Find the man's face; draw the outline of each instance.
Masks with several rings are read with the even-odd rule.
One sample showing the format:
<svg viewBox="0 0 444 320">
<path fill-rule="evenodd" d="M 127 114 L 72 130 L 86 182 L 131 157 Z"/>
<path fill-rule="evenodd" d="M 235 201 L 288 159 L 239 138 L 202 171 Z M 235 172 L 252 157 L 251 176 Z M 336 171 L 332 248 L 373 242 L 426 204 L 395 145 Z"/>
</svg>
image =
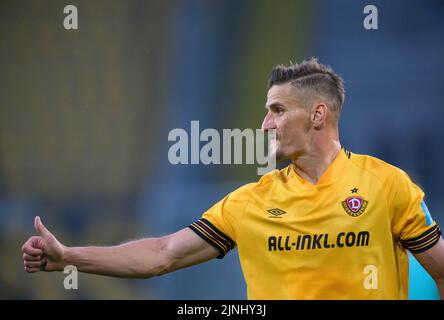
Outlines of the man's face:
<svg viewBox="0 0 444 320">
<path fill-rule="evenodd" d="M 267 112 L 262 125 L 262 130 L 267 131 L 271 129 L 276 129 L 276 138 L 270 141 L 270 153 L 276 152 L 276 161 L 289 159 L 297 156 L 304 152 L 309 141 L 310 121 L 310 112 L 309 108 L 304 108 L 297 99 L 295 93 L 296 89 L 289 83 L 278 85 L 274 85 L 268 90 L 266 106 Z"/>
</svg>

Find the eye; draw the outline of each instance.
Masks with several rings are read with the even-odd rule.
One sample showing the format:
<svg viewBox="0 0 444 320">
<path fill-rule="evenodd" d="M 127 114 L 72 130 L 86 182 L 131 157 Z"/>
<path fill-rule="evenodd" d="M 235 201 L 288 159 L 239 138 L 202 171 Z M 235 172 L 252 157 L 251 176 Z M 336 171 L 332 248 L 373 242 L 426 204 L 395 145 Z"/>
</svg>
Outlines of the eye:
<svg viewBox="0 0 444 320">
<path fill-rule="evenodd" d="M 270 112 L 275 115 L 282 115 L 285 111 L 284 107 L 279 105 L 273 105 L 269 107 L 267 111 L 266 109 L 266 115 L 269 111 Z"/>
<path fill-rule="evenodd" d="M 278 107 L 275 107 L 273 111 L 278 114 L 282 114 L 284 111 L 285 110 L 281 107 L 277 106 Z"/>
</svg>

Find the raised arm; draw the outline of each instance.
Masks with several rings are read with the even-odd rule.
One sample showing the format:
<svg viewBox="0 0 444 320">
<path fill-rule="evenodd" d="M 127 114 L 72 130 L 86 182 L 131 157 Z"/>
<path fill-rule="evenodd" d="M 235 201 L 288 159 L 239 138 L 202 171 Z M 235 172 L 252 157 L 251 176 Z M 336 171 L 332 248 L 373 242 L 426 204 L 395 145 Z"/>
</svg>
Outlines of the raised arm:
<svg viewBox="0 0 444 320">
<path fill-rule="evenodd" d="M 40 218 L 36 217 L 34 223 L 38 236 L 34 236 L 28 239 L 22 247 L 23 257 L 25 270 L 30 273 L 41 271 L 62 271 L 66 265 L 75 265 L 79 271 L 88 273 L 127 278 L 148 278 L 160 275 L 210 260 L 219 255 L 219 251 L 199 237 L 190 228 L 185 228 L 173 234 L 157 238 L 149 238 L 128 242 L 120 245 L 107 247 L 67 247 L 61 244 L 55 237 L 41 222 Z"/>
<path fill-rule="evenodd" d="M 416 258 L 429 274 L 430 274 L 437 284 L 441 299 L 444 300 L 444 241 L 442 237 L 433 247 L 422 253 L 414 254 Z"/>
</svg>

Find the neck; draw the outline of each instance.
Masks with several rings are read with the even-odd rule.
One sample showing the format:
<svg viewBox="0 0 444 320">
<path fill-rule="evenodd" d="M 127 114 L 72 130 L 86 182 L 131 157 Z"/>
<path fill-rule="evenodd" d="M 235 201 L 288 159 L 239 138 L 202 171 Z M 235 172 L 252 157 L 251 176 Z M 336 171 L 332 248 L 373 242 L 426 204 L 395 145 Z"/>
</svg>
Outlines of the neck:
<svg viewBox="0 0 444 320">
<path fill-rule="evenodd" d="M 341 149 L 341 145 L 338 136 L 325 138 L 312 141 L 308 149 L 304 153 L 297 156 L 292 159 L 294 169 L 299 176 L 314 185 L 317 184 L 323 174 L 338 155 Z"/>
</svg>

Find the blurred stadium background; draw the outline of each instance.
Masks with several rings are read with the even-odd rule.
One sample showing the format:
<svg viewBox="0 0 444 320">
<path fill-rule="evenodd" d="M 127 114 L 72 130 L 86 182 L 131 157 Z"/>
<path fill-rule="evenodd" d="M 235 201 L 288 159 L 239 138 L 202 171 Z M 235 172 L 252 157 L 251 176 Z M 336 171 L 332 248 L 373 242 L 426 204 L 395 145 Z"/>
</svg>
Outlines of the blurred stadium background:
<svg viewBox="0 0 444 320">
<path fill-rule="evenodd" d="M 46 225 L 66 245 L 110 245 L 137 238 L 167 234 L 188 225 L 233 188 L 258 179 L 255 166 L 171 166 L 168 161 L 168 132 L 174 128 L 189 128 L 191 120 L 199 120 L 202 128 L 259 128 L 262 121 L 268 75 L 274 64 L 295 62 L 314 55 L 330 65 L 345 79 L 347 95 L 341 122 L 342 144 L 354 152 L 372 154 L 406 170 L 426 192 L 428 205 L 435 219 L 444 226 L 444 198 L 442 194 L 444 143 L 444 90 L 444 4 L 441 0 L 341 1 L 268 1 L 264 0 L 184 1 L 85 1 L 22 1 L 3 0 L 0 6 L 0 299 L 245 299 L 245 285 L 235 250 L 225 258 L 151 280 L 126 280 L 79 274 L 79 290 L 64 291 L 62 273 L 28 275 L 23 271 L 20 246 L 33 232 L 33 217 L 38 214 Z M 63 7 L 70 3 L 79 9 L 79 31 L 68 31 L 63 28 Z M 368 31 L 363 28 L 363 8 L 368 4 L 376 5 L 379 12 L 379 31 Z M 422 290 L 436 298 L 433 287 Z M 419 290 L 411 298 L 425 297 Z"/>
</svg>

